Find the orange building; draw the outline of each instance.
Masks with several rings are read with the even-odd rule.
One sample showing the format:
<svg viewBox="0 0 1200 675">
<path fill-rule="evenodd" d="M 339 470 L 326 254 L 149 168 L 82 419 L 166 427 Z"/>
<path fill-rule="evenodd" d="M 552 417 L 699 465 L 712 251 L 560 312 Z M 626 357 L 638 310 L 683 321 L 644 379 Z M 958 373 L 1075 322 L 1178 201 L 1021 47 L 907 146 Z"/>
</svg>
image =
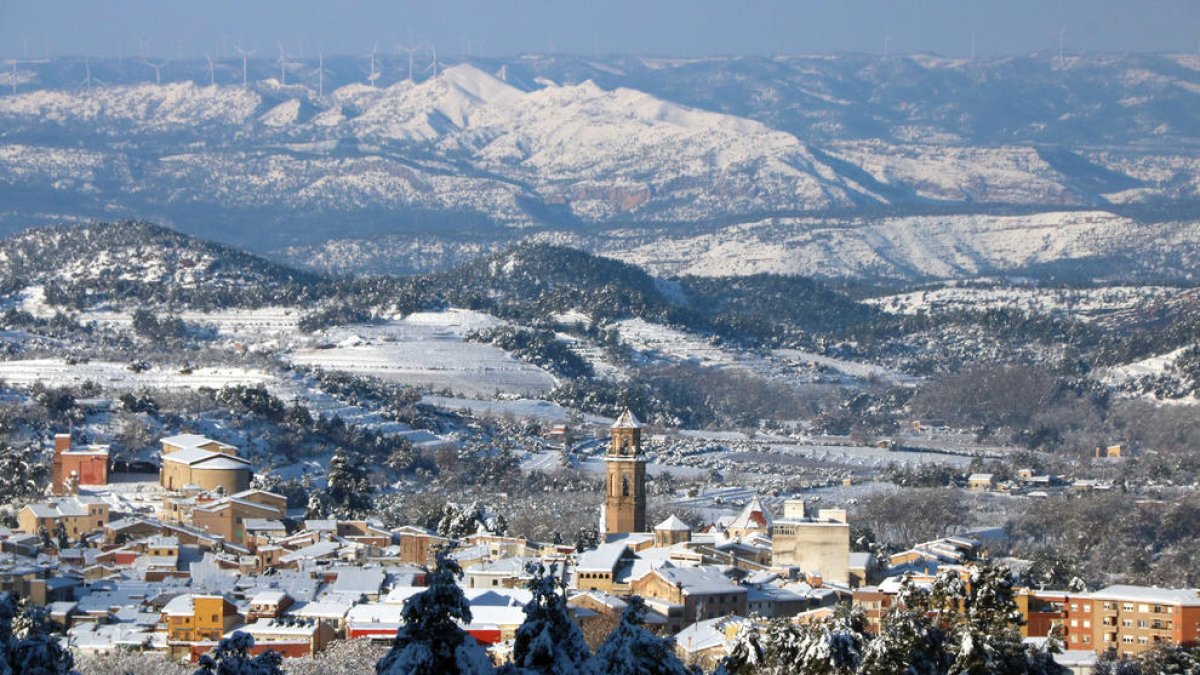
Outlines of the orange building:
<svg viewBox="0 0 1200 675">
<path fill-rule="evenodd" d="M 52 490 L 54 494 L 64 494 L 71 491 L 68 484 L 96 486 L 108 485 L 109 447 L 104 445 L 91 445 L 80 448 L 73 448 L 71 434 L 57 434 L 54 439 L 54 450 L 52 468 Z"/>
<path fill-rule="evenodd" d="M 1114 585 L 1092 593 L 1069 597 L 1067 603 L 1067 649 L 1092 650 L 1103 653 L 1111 650 L 1122 656 L 1135 656 L 1162 644 L 1175 645 L 1193 645 L 1200 639 L 1200 595 L 1193 589 L 1167 589 L 1122 585 Z"/>
<path fill-rule="evenodd" d="M 184 643 L 202 641 L 217 641 L 241 621 L 235 605 L 223 596 L 185 594 L 174 598 L 163 608 L 163 618 L 167 626 L 168 643 Z"/>
</svg>

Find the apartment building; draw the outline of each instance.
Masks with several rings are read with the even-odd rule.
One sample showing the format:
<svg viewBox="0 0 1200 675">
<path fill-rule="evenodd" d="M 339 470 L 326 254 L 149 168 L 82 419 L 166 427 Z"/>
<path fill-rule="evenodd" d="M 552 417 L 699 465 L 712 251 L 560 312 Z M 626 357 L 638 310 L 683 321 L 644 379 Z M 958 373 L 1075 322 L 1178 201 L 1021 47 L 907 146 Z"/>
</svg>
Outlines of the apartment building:
<svg viewBox="0 0 1200 675">
<path fill-rule="evenodd" d="M 1067 649 L 1091 650 L 1101 653 L 1112 650 L 1119 655 L 1134 656 L 1150 650 L 1162 643 L 1179 645 L 1195 643 L 1200 637 L 1200 597 L 1194 589 L 1167 589 L 1122 585 L 1114 585 L 1092 593 L 1070 597 L 1066 603 L 1067 615 Z"/>
</svg>

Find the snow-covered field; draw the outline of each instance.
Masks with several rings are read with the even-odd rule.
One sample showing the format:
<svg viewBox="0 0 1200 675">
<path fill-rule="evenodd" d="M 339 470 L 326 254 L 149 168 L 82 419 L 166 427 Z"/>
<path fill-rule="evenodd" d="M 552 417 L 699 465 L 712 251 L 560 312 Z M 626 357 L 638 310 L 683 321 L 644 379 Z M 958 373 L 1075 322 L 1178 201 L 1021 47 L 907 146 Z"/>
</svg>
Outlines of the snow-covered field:
<svg viewBox="0 0 1200 675">
<path fill-rule="evenodd" d="M 318 346 L 293 350 L 287 357 L 295 364 L 375 376 L 389 381 L 441 390 L 446 389 L 470 396 L 503 393 L 538 395 L 551 389 L 555 383 L 553 376 L 541 369 L 519 361 L 494 346 L 464 341 L 467 332 L 499 325 L 499 320 L 484 314 L 462 310 L 449 310 L 445 312 L 416 313 L 405 318 L 380 324 L 361 324 L 332 328 L 317 336 Z"/>
<path fill-rule="evenodd" d="M 951 285 L 944 287 L 873 298 L 864 301 L 892 314 L 935 313 L 945 311 L 1004 309 L 1015 309 L 1034 314 L 1068 315 L 1087 320 L 1091 320 L 1117 312 L 1133 310 L 1151 303 L 1167 301 L 1186 290 L 1171 286 L 1112 286 L 1093 288 L 1044 288 L 1013 286 L 991 286 L 987 287 Z"/>
<path fill-rule="evenodd" d="M 876 377 L 897 383 L 913 381 L 911 377 L 879 366 L 842 360 L 793 349 L 778 349 L 755 353 L 730 351 L 699 337 L 676 329 L 635 318 L 614 323 L 624 341 L 634 348 L 653 357 L 694 362 L 704 366 L 740 369 L 770 378 L 784 378 L 793 383 L 820 381 L 820 369 L 826 368 L 856 379 Z"/>
<path fill-rule="evenodd" d="M 145 389 L 198 389 L 206 387 L 216 389 L 229 385 L 249 385 L 264 384 L 274 379 L 272 375 L 260 370 L 229 367 L 210 367 L 196 368 L 188 375 L 176 369 L 153 368 L 139 373 L 132 372 L 125 363 L 94 361 L 72 365 L 61 359 L 31 359 L 23 360 L 0 361 L 0 379 L 10 385 L 26 387 L 39 382 L 51 386 L 78 386 L 90 381 L 108 390 L 123 391 L 137 391 Z"/>
</svg>

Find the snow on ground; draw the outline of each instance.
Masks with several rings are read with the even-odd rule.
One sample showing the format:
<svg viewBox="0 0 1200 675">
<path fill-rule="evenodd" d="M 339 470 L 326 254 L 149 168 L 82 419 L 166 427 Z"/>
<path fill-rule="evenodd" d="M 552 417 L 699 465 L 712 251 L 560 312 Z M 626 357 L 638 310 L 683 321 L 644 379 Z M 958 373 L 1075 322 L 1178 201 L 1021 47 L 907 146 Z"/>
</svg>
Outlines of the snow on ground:
<svg viewBox="0 0 1200 675">
<path fill-rule="evenodd" d="M 514 400 L 478 400 L 440 396 L 424 396 L 420 402 L 443 410 L 455 411 L 468 410 L 472 415 L 479 416 L 485 415 L 502 416 L 509 415 L 519 418 L 531 418 L 553 423 L 565 423 L 569 416 L 569 411 L 558 404 L 543 400 L 522 398 Z"/>
<path fill-rule="evenodd" d="M 498 325 L 500 321 L 488 315 L 464 310 L 450 310 L 445 312 L 416 313 L 405 318 L 378 324 L 356 324 L 328 329 L 317 336 L 319 344 L 314 347 L 297 349 L 286 357 L 296 364 L 373 376 L 389 381 L 470 395 L 493 395 L 497 392 L 536 396 L 551 389 L 555 383 L 553 376 L 537 367 L 517 360 L 498 348 L 484 344 L 466 342 L 463 337 L 471 331 Z"/>
<path fill-rule="evenodd" d="M 1118 384 L 1145 377 L 1155 377 L 1160 376 L 1171 370 L 1178 358 L 1191 347 L 1185 347 L 1167 353 L 1153 356 L 1127 364 L 1113 367 L 1107 370 L 1105 379 L 1113 383 Z"/>
<path fill-rule="evenodd" d="M 94 382 L 107 390 L 136 391 L 147 389 L 199 389 L 205 387 L 216 389 L 229 385 L 249 385 L 264 384 L 274 378 L 262 370 L 231 367 L 209 367 L 195 368 L 189 375 L 172 368 L 151 368 L 140 373 L 131 372 L 125 363 L 94 361 L 72 365 L 61 359 L 29 359 L 25 360 L 0 361 L 0 379 L 12 386 L 29 386 L 39 381 L 49 386 L 77 386 L 89 381 Z"/>
<path fill-rule="evenodd" d="M 1014 309 L 1037 314 L 1062 314 L 1090 320 L 1116 312 L 1134 310 L 1148 303 L 1164 301 L 1183 293 L 1186 289 L 1169 286 L 1114 286 L 1091 288 L 1048 288 L 1001 286 L 970 286 L 951 285 L 868 299 L 863 301 L 891 314 L 911 314 L 971 310 Z"/>
<path fill-rule="evenodd" d="M 822 366 L 854 378 L 878 377 L 896 383 L 913 381 L 912 377 L 879 366 L 842 360 L 793 349 L 777 349 L 762 353 L 735 352 L 724 349 L 702 338 L 676 329 L 635 318 L 614 323 L 624 341 L 639 351 L 674 360 L 697 362 L 704 366 L 740 369 L 770 378 L 785 378 L 792 383 L 815 381 L 819 374 L 817 366 Z"/>
</svg>

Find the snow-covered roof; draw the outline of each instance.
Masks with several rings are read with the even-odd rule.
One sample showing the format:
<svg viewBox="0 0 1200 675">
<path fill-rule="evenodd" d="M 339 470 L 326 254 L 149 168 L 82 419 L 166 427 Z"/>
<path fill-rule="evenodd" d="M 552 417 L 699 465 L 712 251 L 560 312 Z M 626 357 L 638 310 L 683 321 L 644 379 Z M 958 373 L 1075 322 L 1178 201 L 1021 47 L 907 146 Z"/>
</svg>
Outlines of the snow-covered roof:
<svg viewBox="0 0 1200 675">
<path fill-rule="evenodd" d="M 747 588 L 734 584 L 719 568 L 709 567 L 662 567 L 654 571 L 669 583 L 681 587 L 683 595 L 703 595 L 737 593 L 747 593 Z"/>
<path fill-rule="evenodd" d="M 577 571 L 596 572 L 612 572 L 628 549 L 622 542 L 609 542 L 611 543 L 600 544 L 597 548 L 586 551 L 579 555 L 576 567 Z"/>
<path fill-rule="evenodd" d="M 342 567 L 337 570 L 337 578 L 331 589 L 332 592 L 354 595 L 369 595 L 378 594 L 386 578 L 382 570 L 377 568 Z"/>
<path fill-rule="evenodd" d="M 1086 596 L 1096 600 L 1143 602 L 1178 605 L 1200 606 L 1200 596 L 1195 589 L 1173 589 L 1128 585 L 1112 585 L 1092 593 Z"/>
<path fill-rule="evenodd" d="M 244 632 L 254 635 L 283 635 L 308 638 L 318 630 L 318 624 L 314 622 L 281 621 L 277 619 L 265 618 L 259 618 L 255 623 L 244 625 L 226 635 L 227 637 L 238 631 Z"/>
<path fill-rule="evenodd" d="M 689 531 L 691 530 L 690 526 L 673 514 L 653 528 L 657 531 Z"/>
<path fill-rule="evenodd" d="M 339 550 L 340 544 L 333 542 L 318 542 L 314 544 L 285 555 L 281 557 L 281 562 L 286 563 L 296 562 L 301 560 L 321 558 L 333 555 Z"/>
<path fill-rule="evenodd" d="M 193 468 L 197 470 L 250 470 L 250 461 L 240 458 L 232 457 L 225 455 L 219 455 L 219 456 L 193 463 Z"/>
<path fill-rule="evenodd" d="M 642 424 L 629 409 L 625 409 L 612 425 L 611 429 L 638 429 L 642 428 Z"/>
<path fill-rule="evenodd" d="M 250 600 L 251 605 L 277 605 L 283 602 L 287 597 L 287 593 L 279 590 L 263 590 L 254 595 Z"/>
<path fill-rule="evenodd" d="M 757 529 L 768 528 L 772 526 L 772 519 L 770 514 L 763 506 L 756 495 L 744 508 L 740 514 L 729 524 L 728 529 Z"/>
<path fill-rule="evenodd" d="M 162 438 L 159 442 L 182 448 L 194 447 L 214 442 L 213 439 L 198 434 L 184 433 Z"/>
</svg>

